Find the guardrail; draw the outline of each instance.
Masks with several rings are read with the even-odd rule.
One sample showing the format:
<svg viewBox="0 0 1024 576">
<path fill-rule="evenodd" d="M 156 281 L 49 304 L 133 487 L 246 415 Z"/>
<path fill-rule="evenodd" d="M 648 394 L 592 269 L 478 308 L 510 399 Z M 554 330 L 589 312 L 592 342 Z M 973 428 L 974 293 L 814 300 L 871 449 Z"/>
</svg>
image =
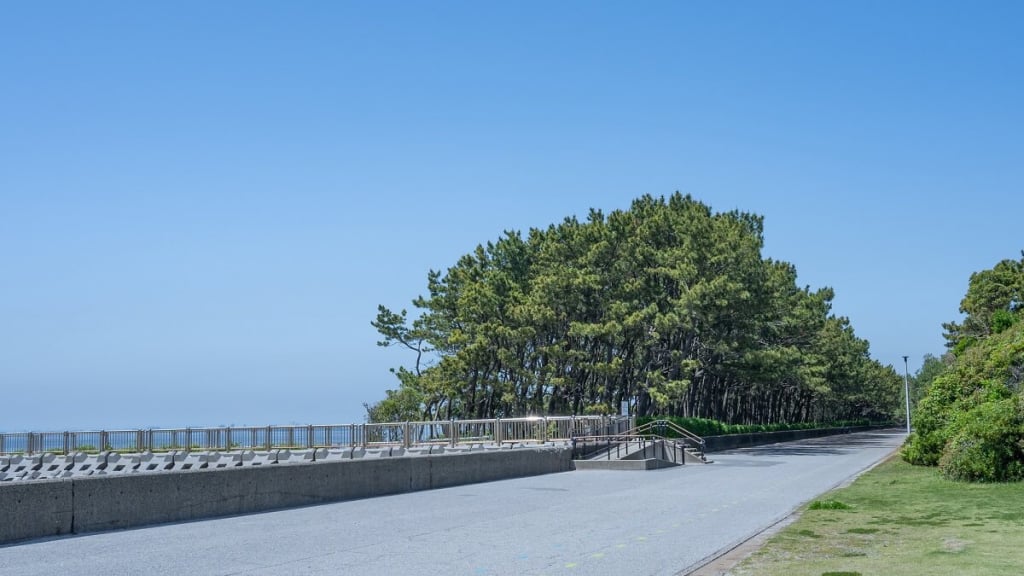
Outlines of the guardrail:
<svg viewBox="0 0 1024 576">
<path fill-rule="evenodd" d="M 190 451 L 349 447 L 443 445 L 453 446 L 470 443 L 540 443 L 556 441 L 568 441 L 577 436 L 620 434 L 633 428 L 633 418 L 625 416 L 554 416 L 512 418 L 360 424 L 120 430 L 0 433 L 0 454 L 17 454 L 95 452 L 110 451 L 127 452 Z"/>
</svg>

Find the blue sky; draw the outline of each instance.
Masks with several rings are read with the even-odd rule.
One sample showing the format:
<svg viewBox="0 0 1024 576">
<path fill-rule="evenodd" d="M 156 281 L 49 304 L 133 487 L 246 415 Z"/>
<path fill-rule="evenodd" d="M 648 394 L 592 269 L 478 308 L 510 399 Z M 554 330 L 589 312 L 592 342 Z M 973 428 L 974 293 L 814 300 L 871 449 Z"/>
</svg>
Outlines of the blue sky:
<svg viewBox="0 0 1024 576">
<path fill-rule="evenodd" d="M 451 266 L 458 257 L 507 230 L 541 227 L 593 209 L 625 209 L 636 196 L 687 192 L 721 212 L 736 208 L 765 215 L 766 256 L 795 263 L 801 284 L 836 288 L 835 313 L 848 316 L 877 359 L 901 368 L 904 353 L 915 370 L 924 354 L 942 352 L 941 322 L 954 319 L 970 273 L 1020 255 L 1024 172 L 1024 49 L 1018 33 L 1024 10 L 1020 3 L 868 2 L 243 2 L 7 3 L 0 17 L 0 430 L 361 422 L 363 407 L 397 384 L 387 369 L 413 359 L 378 347 L 371 322 L 379 303 L 397 309 L 425 290 L 426 272 Z"/>
</svg>

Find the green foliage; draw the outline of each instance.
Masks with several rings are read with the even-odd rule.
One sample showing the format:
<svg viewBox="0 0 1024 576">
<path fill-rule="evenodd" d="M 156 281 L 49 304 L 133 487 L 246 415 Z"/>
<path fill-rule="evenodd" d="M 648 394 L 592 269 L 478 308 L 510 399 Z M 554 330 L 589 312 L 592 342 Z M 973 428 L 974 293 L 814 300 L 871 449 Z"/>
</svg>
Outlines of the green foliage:
<svg viewBox="0 0 1024 576">
<path fill-rule="evenodd" d="M 413 386 L 402 386 L 396 390 L 387 390 L 385 398 L 372 405 L 363 404 L 367 412 L 367 421 L 371 423 L 417 421 L 421 420 L 423 415 L 422 411 L 423 401 L 422 394 Z"/>
<path fill-rule="evenodd" d="M 738 434 L 760 433 L 825 428 L 845 428 L 872 425 L 871 421 L 867 419 L 839 421 L 826 423 L 816 422 L 783 423 L 767 424 L 728 424 L 713 419 L 671 416 L 637 417 L 638 426 L 657 420 L 667 420 L 699 436 L 712 436 Z M 671 430 L 665 431 L 671 438 Z"/>
<path fill-rule="evenodd" d="M 838 500 L 830 499 L 824 500 L 816 500 L 811 503 L 808 508 L 810 510 L 848 510 L 852 508 L 850 505 Z"/>
<path fill-rule="evenodd" d="M 939 358 L 931 354 L 925 354 L 923 358 L 922 365 L 918 370 L 911 378 L 911 401 L 912 409 L 915 409 L 917 405 L 926 394 L 933 381 L 945 372 L 950 364 L 952 363 L 953 357 L 948 354 L 941 358 Z"/>
<path fill-rule="evenodd" d="M 981 410 L 978 414 L 985 413 L 982 405 L 1020 396 L 1020 384 L 1024 370 L 1024 324 L 1018 323 L 1000 333 L 992 336 L 965 351 L 948 370 L 933 381 L 925 398 L 919 403 L 914 420 L 914 431 L 903 448 L 903 457 L 912 464 L 937 466 L 948 446 L 962 454 L 974 454 L 976 450 L 988 450 L 983 442 L 974 442 L 962 434 L 983 434 L 992 439 L 992 432 L 973 425 L 972 411 Z M 1003 472 L 993 472 L 990 479 L 995 480 Z M 974 477 L 973 473 L 956 474 L 964 478 Z M 960 461 L 951 455 L 948 462 L 955 464 Z M 952 445 L 955 436 L 961 437 Z"/>
<path fill-rule="evenodd" d="M 993 334 L 1002 332 L 1004 330 L 1010 327 L 1016 322 L 1017 318 L 1016 314 L 1008 310 L 1002 309 L 993 312 L 990 322 L 990 329 Z"/>
<path fill-rule="evenodd" d="M 950 427 L 950 439 L 943 452 L 938 465 L 945 476 L 953 480 L 970 481 L 1012 481 L 1024 479 L 1024 399 L 1019 396 L 985 402 L 966 412 L 958 415 Z"/>
<path fill-rule="evenodd" d="M 975 273 L 971 275 L 967 292 L 960 305 L 960 312 L 966 315 L 962 323 L 952 322 L 944 324 L 947 346 L 955 351 L 958 355 L 978 341 L 1006 329 L 1016 321 L 1016 314 L 1024 305 L 1024 251 L 1021 252 L 1022 258 L 1018 261 L 1006 259 L 996 264 L 993 268 Z"/>
<path fill-rule="evenodd" d="M 627 400 L 637 415 L 663 414 L 708 418 L 740 424 L 890 417 L 900 406 L 901 379 L 895 371 L 870 359 L 867 342 L 857 337 L 847 319 L 831 315 L 832 289 L 799 288 L 794 266 L 762 257 L 763 218 L 739 211 L 717 213 L 691 197 L 677 193 L 667 198 L 642 196 L 627 209 L 606 214 L 593 209 L 584 222 L 573 217 L 543 229 L 505 232 L 498 240 L 479 245 L 446 270 L 427 273 L 427 294 L 414 300 L 416 315 L 380 306 L 372 324 L 383 337 L 379 345 L 404 347 L 415 355 L 414 367 L 395 371 L 409 397 L 386 398 L 370 418 L 387 418 L 412 408 L 416 401 L 423 418 L 483 418 L 537 414 L 610 413 Z"/>
<path fill-rule="evenodd" d="M 914 419 L 915 430 L 902 449 L 902 457 L 911 464 L 937 466 L 951 479 L 970 481 L 1000 481 L 1024 479 L 1024 415 L 1022 408 L 1021 382 L 1024 377 L 1024 323 L 1019 323 L 1022 269 L 1019 263 L 1005 260 L 992 269 L 972 275 L 970 289 L 961 306 L 970 316 L 959 328 L 954 342 L 955 360 L 931 382 L 926 396 L 919 403 Z"/>
</svg>

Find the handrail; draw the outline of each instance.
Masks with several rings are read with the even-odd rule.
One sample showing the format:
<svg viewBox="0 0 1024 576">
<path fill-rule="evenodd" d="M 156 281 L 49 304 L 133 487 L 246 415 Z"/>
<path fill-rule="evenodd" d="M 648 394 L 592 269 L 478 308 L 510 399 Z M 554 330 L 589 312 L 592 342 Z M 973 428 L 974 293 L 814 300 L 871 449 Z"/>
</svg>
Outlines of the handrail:
<svg viewBox="0 0 1024 576">
<path fill-rule="evenodd" d="M 683 437 L 698 443 L 703 447 L 706 441 L 701 437 L 691 432 L 669 420 L 654 420 L 632 429 L 630 432 L 636 432 L 641 433 L 656 428 L 664 429 L 667 428 Z"/>
<path fill-rule="evenodd" d="M 618 455 L 619 447 L 623 444 L 629 445 L 631 441 L 639 441 L 644 443 L 644 450 L 647 442 L 655 443 L 659 442 L 670 443 L 677 449 L 684 451 L 692 447 L 686 442 L 690 438 L 671 438 L 651 433 L 636 433 L 637 427 L 625 433 L 620 434 L 579 436 L 572 439 L 574 459 L 577 455 L 577 444 L 588 446 L 592 440 L 597 448 L 594 452 L 600 454 L 602 449 L 606 450 L 608 459 L 611 459 L 611 452 L 613 444 Z M 698 456 L 705 461 L 704 442 L 699 437 L 693 436 L 699 440 L 695 448 L 699 450 Z M 673 450 L 673 462 L 676 454 Z"/>
<path fill-rule="evenodd" d="M 694 443 L 699 451 L 699 454 L 702 459 L 706 458 L 705 449 L 706 442 L 703 438 L 668 420 L 660 419 L 662 420 L 654 420 L 628 430 L 625 434 L 640 435 L 652 432 L 656 430 L 662 432 L 667 429 L 677 434 L 680 439 Z M 666 434 L 655 434 L 660 437 L 664 437 Z"/>
</svg>

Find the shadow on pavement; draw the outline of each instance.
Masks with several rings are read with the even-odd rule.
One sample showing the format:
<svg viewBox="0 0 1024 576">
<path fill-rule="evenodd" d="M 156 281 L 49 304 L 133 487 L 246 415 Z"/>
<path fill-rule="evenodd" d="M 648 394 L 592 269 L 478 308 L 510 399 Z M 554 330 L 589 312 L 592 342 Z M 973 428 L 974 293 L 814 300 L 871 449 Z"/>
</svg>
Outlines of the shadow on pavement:
<svg viewBox="0 0 1024 576">
<path fill-rule="evenodd" d="M 852 453 L 862 449 L 875 447 L 882 448 L 892 447 L 893 437 L 905 435 L 902 430 L 881 430 L 877 431 L 837 435 L 797 441 L 744 448 L 721 452 L 720 454 L 729 455 L 767 456 L 816 455 L 827 454 L 838 455 Z"/>
</svg>

